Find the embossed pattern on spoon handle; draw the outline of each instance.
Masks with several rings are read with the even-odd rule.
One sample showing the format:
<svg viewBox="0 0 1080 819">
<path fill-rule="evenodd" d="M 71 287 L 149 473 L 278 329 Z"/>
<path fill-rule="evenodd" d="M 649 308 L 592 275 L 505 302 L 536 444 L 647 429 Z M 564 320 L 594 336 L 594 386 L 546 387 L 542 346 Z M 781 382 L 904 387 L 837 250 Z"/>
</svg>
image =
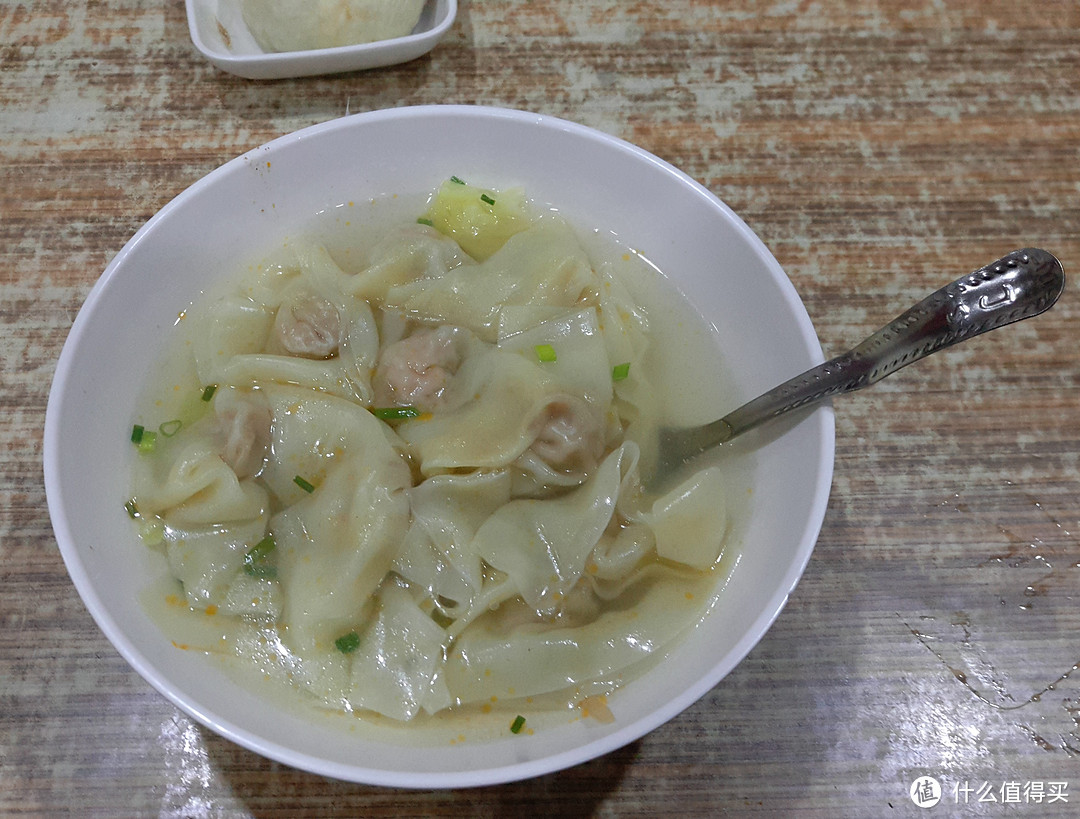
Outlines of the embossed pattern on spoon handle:
<svg viewBox="0 0 1080 819">
<path fill-rule="evenodd" d="M 1053 305 L 1064 288 L 1064 274 L 1058 259 L 1042 249 L 1028 248 L 1016 251 L 936 291 L 866 339 L 852 350 L 813 368 L 758 397 L 709 426 L 720 443 L 788 411 L 814 403 L 831 396 L 861 389 L 932 353 L 985 332 L 1042 313 Z"/>
</svg>

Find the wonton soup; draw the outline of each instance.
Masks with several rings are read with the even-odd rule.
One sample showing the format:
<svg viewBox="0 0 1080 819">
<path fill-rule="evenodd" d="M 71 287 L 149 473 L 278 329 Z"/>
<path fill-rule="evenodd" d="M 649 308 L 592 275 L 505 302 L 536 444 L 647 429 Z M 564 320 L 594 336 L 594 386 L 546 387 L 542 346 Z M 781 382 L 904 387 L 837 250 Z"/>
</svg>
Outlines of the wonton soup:
<svg viewBox="0 0 1080 819">
<path fill-rule="evenodd" d="M 704 616 L 735 563 L 738 481 L 716 462 L 704 464 L 659 498 L 642 491 L 659 424 L 709 421 L 724 392 L 711 330 L 663 277 L 634 252 L 596 233 L 580 233 L 555 211 L 540 208 L 518 191 L 490 191 L 452 178 L 430 196 L 420 219 L 360 219 L 365 228 L 330 240 L 288 240 L 264 262 L 236 274 L 180 314 L 156 378 L 135 418 L 131 444 L 139 449 L 128 508 L 146 545 L 161 551 L 168 577 L 145 598 L 178 650 L 214 653 L 247 675 L 330 710 L 405 732 L 470 724 L 527 733 L 551 718 L 617 720 L 618 708 L 605 698 L 657 660 Z"/>
</svg>

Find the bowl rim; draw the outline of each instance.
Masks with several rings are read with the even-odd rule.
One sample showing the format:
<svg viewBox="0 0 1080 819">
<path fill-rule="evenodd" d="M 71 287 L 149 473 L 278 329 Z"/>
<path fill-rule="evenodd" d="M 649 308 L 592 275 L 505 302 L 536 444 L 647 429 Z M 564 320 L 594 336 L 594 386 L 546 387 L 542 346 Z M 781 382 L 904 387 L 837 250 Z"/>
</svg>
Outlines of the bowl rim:
<svg viewBox="0 0 1080 819">
<path fill-rule="evenodd" d="M 176 210 L 256 155 L 262 160 L 291 144 L 327 133 L 391 119 L 439 117 L 510 120 L 526 125 L 557 129 L 629 154 L 663 170 L 727 215 L 772 272 L 784 294 L 806 313 L 793 284 L 757 235 L 716 195 L 670 163 L 627 141 L 594 128 L 557 117 L 501 107 L 465 105 L 420 105 L 366 112 L 319 123 L 276 138 L 227 161 L 185 188 L 144 223 L 105 267 L 80 308 L 65 341 L 54 373 L 46 409 L 43 442 L 43 463 L 47 505 L 65 567 L 94 621 L 132 668 L 167 699 L 198 722 L 231 741 L 258 754 L 299 769 L 351 782 L 406 788 L 464 788 L 518 781 L 561 770 L 614 751 L 669 721 L 704 696 L 746 658 L 776 620 L 806 568 L 820 532 L 829 499 L 835 456 L 835 418 L 831 405 L 823 404 L 806 415 L 799 423 L 811 425 L 818 441 L 816 483 L 809 505 L 811 511 L 799 535 L 795 557 L 758 616 L 726 657 L 695 683 L 642 718 L 596 740 L 535 759 L 476 770 L 441 772 L 401 772 L 347 765 L 294 750 L 258 736 L 173 689 L 168 682 L 131 641 L 108 612 L 79 553 L 59 477 L 59 416 L 62 405 L 78 398 L 69 394 L 68 383 L 76 351 L 98 303 L 103 299 L 112 279 L 143 239 Z M 814 357 L 824 360 L 808 314 L 804 335 Z"/>
</svg>

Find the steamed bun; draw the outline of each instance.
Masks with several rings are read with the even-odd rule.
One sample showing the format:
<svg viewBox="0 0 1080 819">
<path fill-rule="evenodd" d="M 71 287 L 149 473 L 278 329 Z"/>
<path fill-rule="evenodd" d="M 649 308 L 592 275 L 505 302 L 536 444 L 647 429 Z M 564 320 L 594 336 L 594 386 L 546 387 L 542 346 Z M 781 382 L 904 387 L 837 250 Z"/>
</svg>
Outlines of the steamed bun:
<svg viewBox="0 0 1080 819">
<path fill-rule="evenodd" d="M 241 8 L 244 20 L 256 41 L 266 52 L 277 52 L 318 49 L 372 42 L 410 34 L 418 21 L 426 0 L 242 0 Z"/>
</svg>

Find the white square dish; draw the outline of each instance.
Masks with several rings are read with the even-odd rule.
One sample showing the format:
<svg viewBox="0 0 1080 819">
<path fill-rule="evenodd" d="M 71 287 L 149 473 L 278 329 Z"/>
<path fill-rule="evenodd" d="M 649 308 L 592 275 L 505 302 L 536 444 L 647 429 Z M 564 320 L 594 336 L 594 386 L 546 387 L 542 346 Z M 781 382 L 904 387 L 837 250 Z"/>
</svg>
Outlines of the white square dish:
<svg viewBox="0 0 1080 819">
<path fill-rule="evenodd" d="M 186 0 L 187 17 L 191 38 L 197 50 L 219 69 L 249 79 L 277 79 L 338 73 L 381 67 L 409 61 L 429 52 L 441 39 L 453 23 L 457 13 L 457 0 L 428 0 L 413 31 L 405 36 L 368 43 L 323 49 L 275 53 L 265 52 L 257 43 L 243 20 L 239 0 Z"/>
</svg>

